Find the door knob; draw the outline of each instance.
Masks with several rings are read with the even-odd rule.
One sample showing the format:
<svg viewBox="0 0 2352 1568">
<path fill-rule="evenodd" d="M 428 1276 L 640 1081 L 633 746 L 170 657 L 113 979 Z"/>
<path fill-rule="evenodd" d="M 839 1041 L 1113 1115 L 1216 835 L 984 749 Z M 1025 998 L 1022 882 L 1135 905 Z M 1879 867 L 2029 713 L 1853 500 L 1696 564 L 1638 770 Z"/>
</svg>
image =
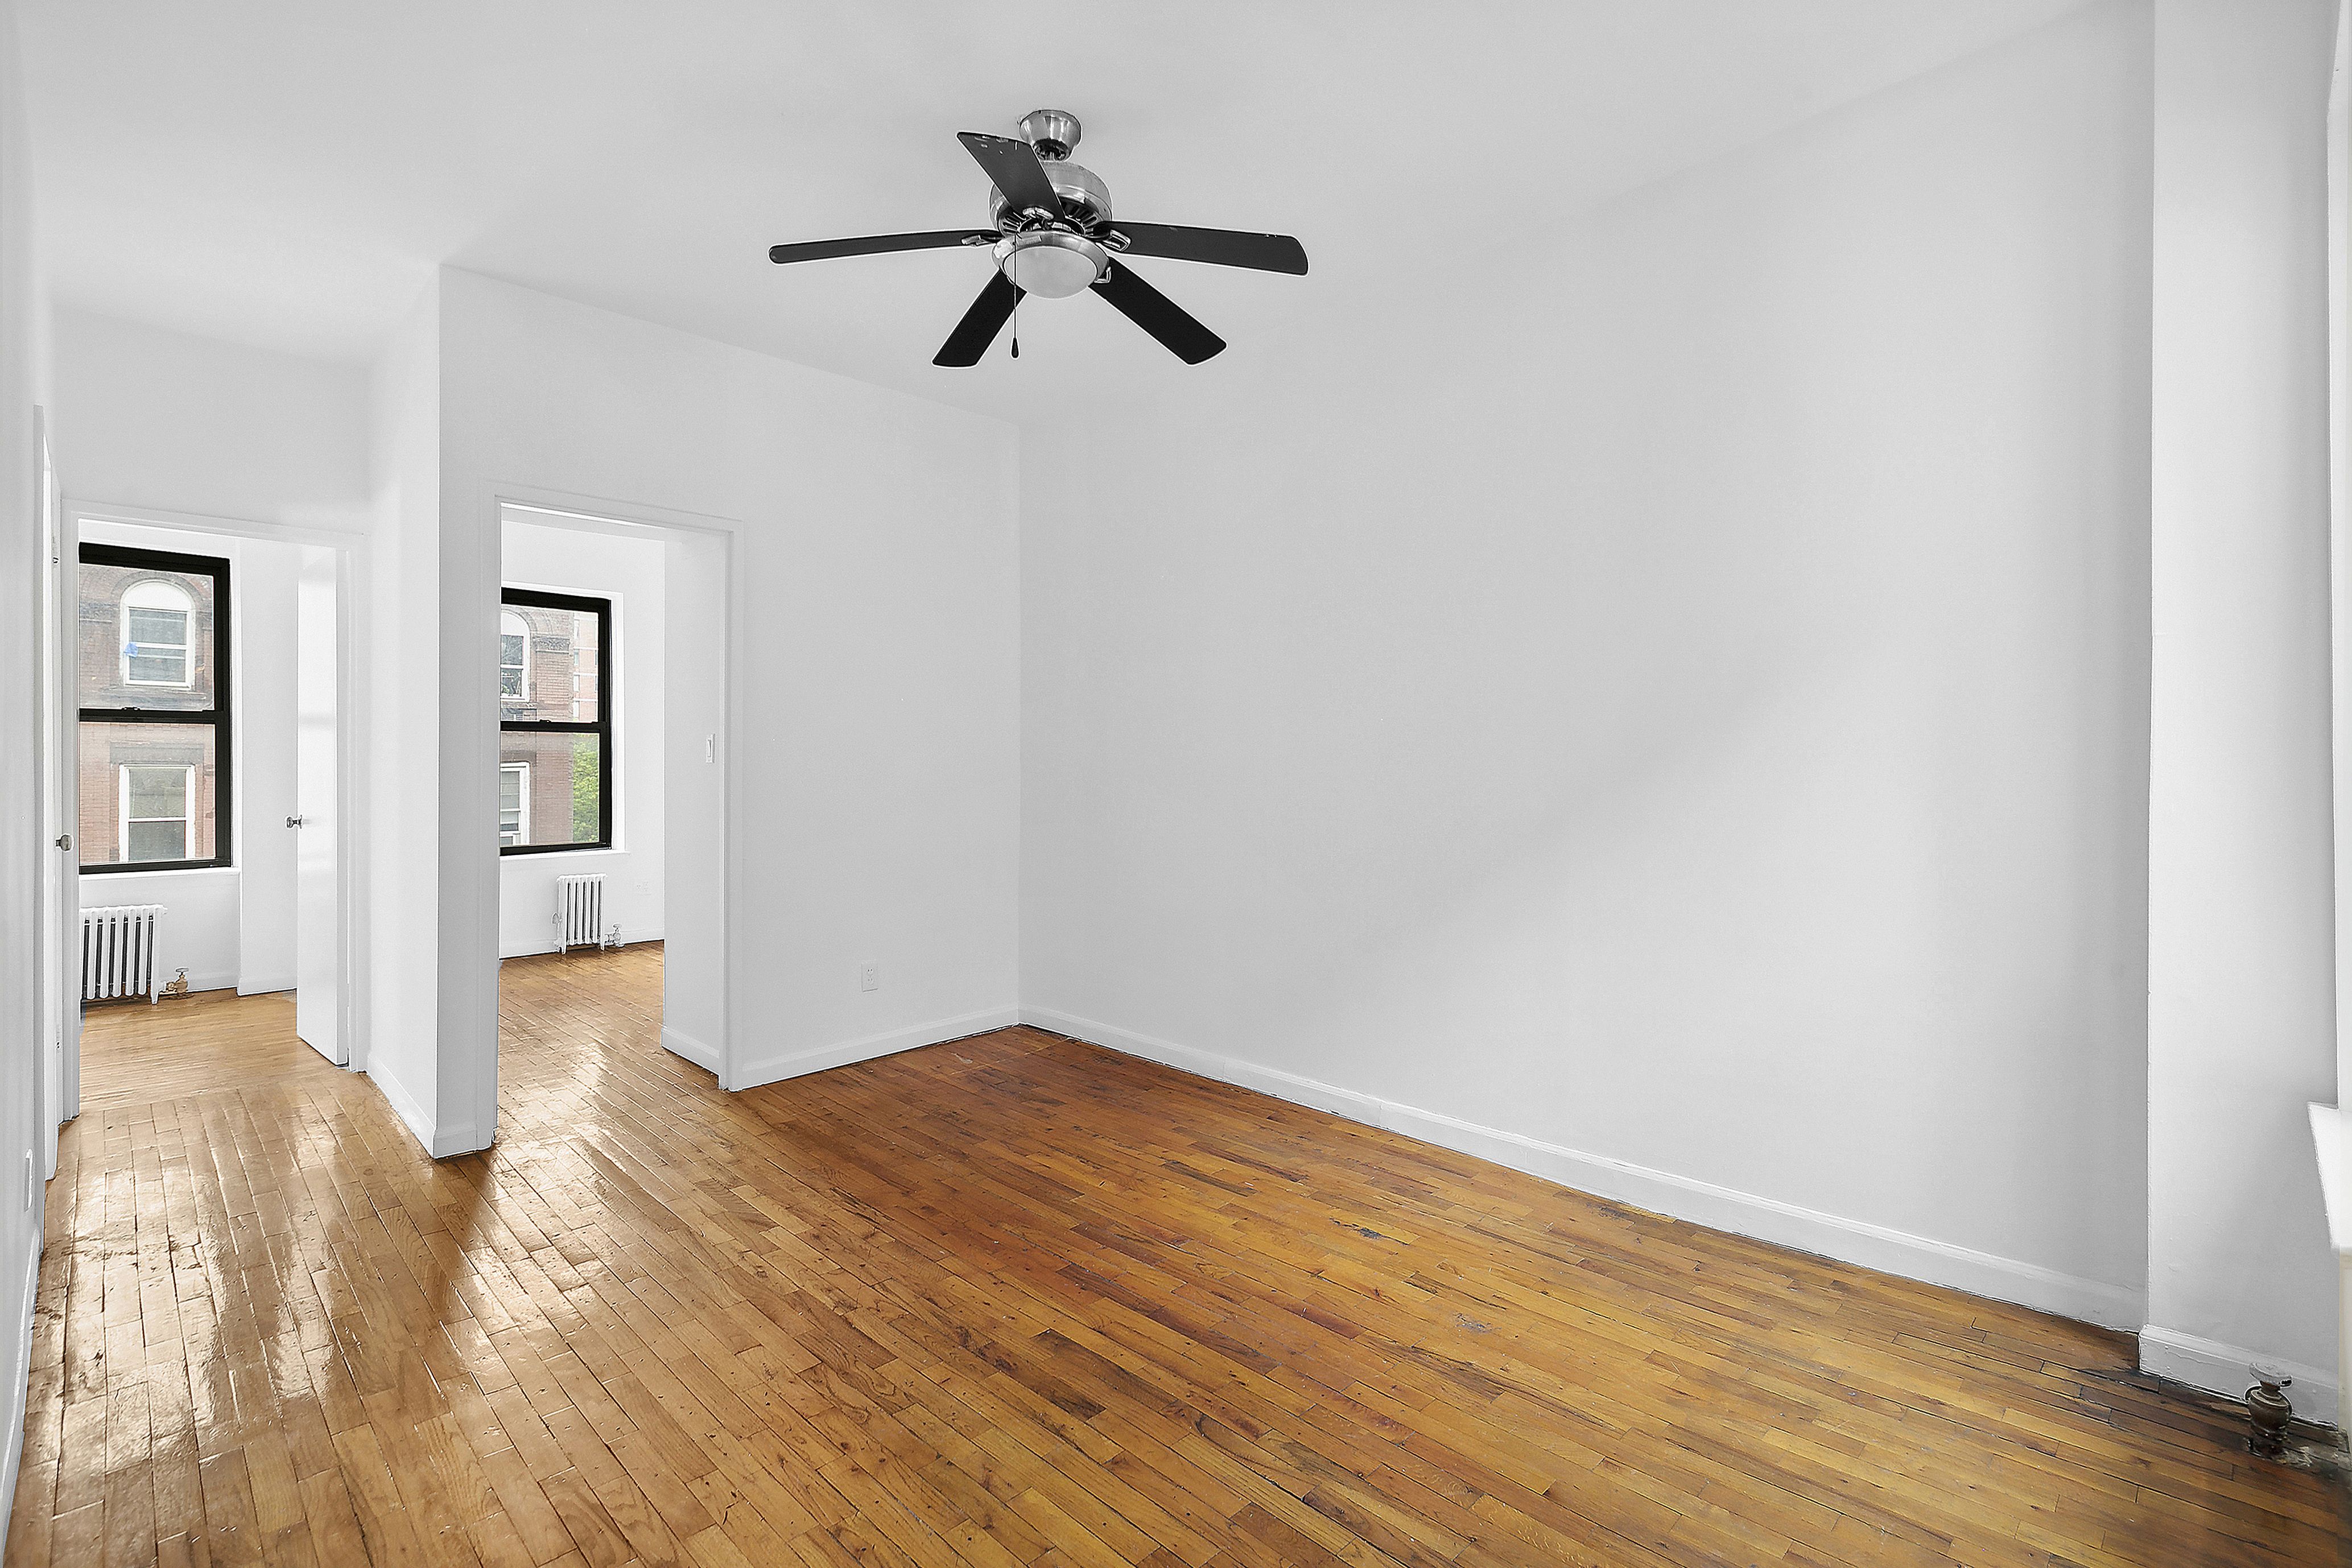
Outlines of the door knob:
<svg viewBox="0 0 2352 1568">
<path fill-rule="evenodd" d="M 290 828 L 299 828 L 305 825 L 306 817 L 302 816 L 290 816 L 286 818 L 286 826 Z"/>
<path fill-rule="evenodd" d="M 62 834 L 55 841 L 56 847 L 61 850 L 71 851 L 73 847 L 71 834 Z"/>
</svg>

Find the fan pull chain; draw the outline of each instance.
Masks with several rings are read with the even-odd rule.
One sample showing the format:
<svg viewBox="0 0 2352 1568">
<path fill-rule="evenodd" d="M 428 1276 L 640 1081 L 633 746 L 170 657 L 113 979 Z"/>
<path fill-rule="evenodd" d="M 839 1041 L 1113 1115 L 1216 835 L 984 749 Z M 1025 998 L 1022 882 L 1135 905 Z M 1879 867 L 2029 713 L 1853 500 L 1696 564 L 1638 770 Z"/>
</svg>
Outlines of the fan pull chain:
<svg viewBox="0 0 2352 1568">
<path fill-rule="evenodd" d="M 1017 299 L 1013 307 L 1012 325 L 1011 356 L 1017 359 L 1020 355 L 1019 338 L 1019 302 Z"/>
</svg>

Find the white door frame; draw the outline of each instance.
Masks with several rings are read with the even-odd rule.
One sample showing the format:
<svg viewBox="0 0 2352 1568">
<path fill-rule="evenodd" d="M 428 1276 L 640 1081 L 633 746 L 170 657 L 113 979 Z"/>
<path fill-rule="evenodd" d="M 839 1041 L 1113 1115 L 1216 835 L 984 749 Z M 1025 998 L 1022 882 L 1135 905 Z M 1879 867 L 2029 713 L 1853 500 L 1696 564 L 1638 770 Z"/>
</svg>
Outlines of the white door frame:
<svg viewBox="0 0 2352 1568">
<path fill-rule="evenodd" d="M 41 471 L 44 550 L 49 552 L 44 597 L 55 600 L 44 656 L 48 678 L 43 693 L 44 722 L 43 795 L 51 811 L 42 828 L 44 838 L 60 841 L 45 847 L 43 879 L 45 944 L 56 944 L 43 977 L 42 1047 L 39 1053 L 46 1180 L 56 1175 L 60 1127 L 79 1115 L 80 988 L 78 761 L 75 741 L 78 687 L 78 549 L 50 455 L 47 410 L 37 410 L 37 451 Z"/>
<path fill-rule="evenodd" d="M 739 819 L 742 793 L 731 741 L 740 725 L 741 684 L 732 677 L 742 667 L 745 624 L 739 520 L 511 482 L 490 482 L 479 493 L 481 537 L 491 545 L 476 552 L 474 667 L 479 677 L 467 687 L 476 695 L 475 753 L 444 759 L 444 797 L 474 801 L 481 806 L 466 820 L 443 823 L 444 845 L 478 841 L 489 846 L 487 853 L 466 857 L 467 907 L 478 912 L 477 957 L 493 981 L 474 994 L 469 1039 L 484 1043 L 489 1070 L 473 1075 L 474 1121 L 487 1146 L 496 1124 L 499 858 L 497 855 L 498 626 L 503 581 L 503 520 L 509 507 L 551 514 L 547 524 L 640 538 L 682 535 L 714 541 L 723 546 L 725 628 L 719 750 L 721 812 L 719 857 L 723 1021 L 714 1069 L 722 1088 L 734 1089 L 740 1082 L 738 988 L 747 970 L 740 954 L 741 880 L 734 874 L 734 847 L 741 842 Z"/>
<path fill-rule="evenodd" d="M 365 726 L 359 722 L 363 690 L 360 653 L 364 647 L 366 536 L 322 529 L 176 511 L 155 508 L 68 499 L 64 505 L 65 533 L 77 544 L 83 522 L 110 523 L 331 548 L 337 552 L 337 808 L 341 824 L 337 848 L 339 895 L 344 930 L 339 965 L 339 1024 L 352 1071 L 365 1071 L 369 1061 L 365 912 L 366 858 L 357 848 L 358 826 L 366 821 Z M 79 1094 L 79 1061 L 67 1086 L 69 1101 Z M 71 715 L 68 731 L 53 743 L 72 745 Z"/>
</svg>

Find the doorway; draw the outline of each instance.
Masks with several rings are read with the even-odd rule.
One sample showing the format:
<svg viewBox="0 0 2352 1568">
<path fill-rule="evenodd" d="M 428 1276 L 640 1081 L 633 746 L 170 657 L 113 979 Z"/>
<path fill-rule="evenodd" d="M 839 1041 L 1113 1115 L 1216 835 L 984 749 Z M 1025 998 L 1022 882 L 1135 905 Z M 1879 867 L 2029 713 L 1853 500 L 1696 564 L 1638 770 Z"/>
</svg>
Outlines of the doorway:
<svg viewBox="0 0 2352 1568">
<path fill-rule="evenodd" d="M 46 1096 L 60 1121 L 77 1113 L 87 1088 L 174 1093 L 205 1087 L 192 1041 L 234 1040 L 252 1064 L 295 1060 L 276 1048 L 298 1049 L 313 1065 L 365 1066 L 352 953 L 354 868 L 341 826 L 351 817 L 350 626 L 358 541 L 310 530 L 61 502 L 47 594 L 47 760 L 56 815 L 73 827 L 58 835 L 62 883 L 51 906 L 49 983 L 55 1086 Z M 84 1037 L 117 1050 L 118 1061 L 83 1060 Z"/>
<path fill-rule="evenodd" d="M 539 1014 L 560 985 L 660 996 L 641 1044 L 722 1076 L 727 1034 L 723 837 L 725 790 L 719 744 L 727 689 L 727 538 L 712 531 L 510 503 L 500 505 L 498 702 L 499 917 L 496 922 L 502 1013 L 525 1006 Z"/>
</svg>

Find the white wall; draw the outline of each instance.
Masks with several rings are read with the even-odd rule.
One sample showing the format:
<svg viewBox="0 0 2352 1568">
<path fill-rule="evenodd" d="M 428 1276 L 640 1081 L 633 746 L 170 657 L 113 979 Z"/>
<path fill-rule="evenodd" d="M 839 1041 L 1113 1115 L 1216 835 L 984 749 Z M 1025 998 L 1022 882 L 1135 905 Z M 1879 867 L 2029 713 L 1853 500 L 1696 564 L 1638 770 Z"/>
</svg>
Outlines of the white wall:
<svg viewBox="0 0 2352 1568">
<path fill-rule="evenodd" d="M 2241 1394 L 2254 1356 L 2296 1363 L 2298 1407 L 2330 1415 L 2336 1371 L 2335 1268 L 2304 1119 L 2305 1101 L 2335 1100 L 2330 792 L 2324 137 L 2334 0 L 2157 0 L 2156 16 L 2153 375 L 2154 739 L 2150 785 L 2149 1289 L 2144 1364 L 2206 1386 Z"/>
<path fill-rule="evenodd" d="M 664 538 L 667 607 L 666 777 L 663 1046 L 733 1082 L 737 1072 L 719 1048 L 729 1037 L 728 897 L 732 882 L 726 817 L 731 744 L 722 756 L 719 744 L 730 730 L 729 616 L 710 613 L 729 602 L 730 536 L 710 532 L 672 531 Z M 709 670 L 720 672 L 718 680 L 694 678 Z"/>
<path fill-rule="evenodd" d="M 368 375 L 360 369 L 206 339 L 62 308 L 56 312 L 57 404 L 56 460 L 67 494 L 77 500 L 350 531 L 364 531 L 369 510 Z"/>
<path fill-rule="evenodd" d="M 36 1146 L 47 1144 L 47 1130 L 37 1127 L 42 1101 L 41 977 L 43 859 L 54 852 L 31 828 L 40 824 L 39 771 L 44 757 L 39 647 L 43 578 L 48 557 L 38 503 L 40 468 L 34 408 L 49 401 L 47 315 L 33 247 L 34 196 L 14 0 L 0 0 L 0 817 L 12 830 L 0 836 L 0 1373 L 18 1394 L 6 1403 L 7 1425 L 0 1464 L 0 1531 L 15 1494 L 23 1438 L 25 1386 L 46 1194 L 32 1177 Z"/>
<path fill-rule="evenodd" d="M 373 372 L 369 404 L 372 509 L 366 583 L 356 629 L 362 744 L 358 796 L 348 823 L 365 865 L 365 930 L 354 936 L 367 994 L 355 999 L 352 1016 L 362 1023 L 351 1064 L 368 1072 L 406 1124 L 435 1156 L 478 1147 L 469 1124 L 443 1140 L 434 1111 L 440 1077 L 441 978 L 447 945 L 440 931 L 442 880 L 437 636 L 440 625 L 438 469 L 440 447 L 439 298 L 437 285 L 428 289 L 398 328 Z M 477 895 L 494 909 L 495 885 Z"/>
<path fill-rule="evenodd" d="M 194 531 L 85 521 L 80 532 L 86 542 L 219 556 L 230 561 L 232 605 L 232 867 L 207 869 L 81 876 L 81 907 L 152 902 L 167 909 L 157 931 L 162 978 L 184 966 L 192 991 L 235 988 L 247 995 L 293 987 L 296 922 L 294 843 L 283 819 L 295 812 L 295 577 L 299 557 L 299 546 Z M 60 416 L 79 411 L 66 405 Z"/>
<path fill-rule="evenodd" d="M 1024 1012 L 1049 1025 L 1292 1094 L 1670 1212 L 2116 1325 L 2137 1324 L 2142 1289 L 2148 44 L 2144 7 L 2106 3 L 1477 258 L 1471 275 L 1400 278 L 1381 308 L 1318 319 L 1311 275 L 1288 336 L 1238 343 L 1150 418 L 1031 434 L 1024 449 Z"/>
<path fill-rule="evenodd" d="M 488 1142 L 495 1124 L 495 639 L 499 501 L 557 493 L 623 519 L 646 509 L 704 517 L 726 539 L 736 598 L 728 608 L 739 654 L 757 651 L 756 675 L 736 681 L 719 756 L 742 811 L 726 849 L 732 1082 L 755 1082 L 1008 1021 L 1015 1015 L 1019 751 L 1015 438 L 1008 426 L 535 292 L 446 268 L 438 284 L 438 492 L 428 547 L 436 552 L 438 724 L 430 747 L 414 736 L 397 773 L 437 751 L 439 818 L 480 826 L 442 838 L 434 994 L 440 1026 L 428 1142 L 440 1150 Z M 428 907 L 415 885 L 379 907 L 415 918 Z M 401 571 L 427 528 L 403 508 Z M 879 963 L 881 989 L 861 991 L 857 968 Z"/>
<path fill-rule="evenodd" d="M 234 853 L 240 871 L 238 991 L 245 995 L 291 990 L 296 984 L 297 905 L 297 832 L 285 824 L 299 812 L 297 740 L 299 726 L 297 596 L 302 546 L 250 539 L 240 545 L 233 584 L 236 589 L 233 730 L 237 754 L 234 789 L 237 833 Z"/>
<path fill-rule="evenodd" d="M 613 599 L 615 677 L 618 689 L 613 741 L 619 771 L 613 849 L 501 858 L 499 864 L 499 956 L 553 952 L 553 888 L 558 876 L 604 874 L 607 921 L 620 923 L 625 942 L 657 941 L 664 937 L 665 875 L 667 629 L 666 546 L 659 538 L 632 539 L 578 529 L 509 521 L 503 525 L 503 581 L 508 584 Z M 714 667 L 702 677 L 716 682 L 721 672 Z"/>
</svg>

